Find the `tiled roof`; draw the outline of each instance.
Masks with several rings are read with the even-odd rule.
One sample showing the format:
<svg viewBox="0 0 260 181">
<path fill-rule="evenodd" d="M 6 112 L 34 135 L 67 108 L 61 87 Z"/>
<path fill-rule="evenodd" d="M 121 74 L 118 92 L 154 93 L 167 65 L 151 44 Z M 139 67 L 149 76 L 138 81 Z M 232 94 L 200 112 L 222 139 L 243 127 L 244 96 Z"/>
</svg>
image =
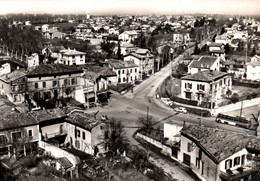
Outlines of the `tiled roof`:
<svg viewBox="0 0 260 181">
<path fill-rule="evenodd" d="M 225 76 L 229 74 L 223 72 L 217 71 L 205 70 L 207 71 L 201 71 L 197 73 L 185 76 L 180 79 L 185 80 L 191 80 L 198 81 L 209 82 L 213 81 L 217 79 Z"/>
<path fill-rule="evenodd" d="M 214 160 L 219 163 L 242 149 L 247 147 L 248 141 L 252 139 L 252 137 L 247 135 L 235 132 L 231 132 L 231 131 L 214 128 L 212 128 L 196 125 L 190 125 L 185 127 L 181 130 L 181 134 L 187 137 L 192 140 L 201 148 Z"/>
<path fill-rule="evenodd" d="M 247 65 L 256 66 L 260 66 L 260 62 L 256 61 L 252 62 L 248 62 Z M 259 69 L 259 71 L 260 71 L 260 70 Z"/>
<path fill-rule="evenodd" d="M 25 113 L 19 113 L 9 110 L 11 111 L 6 111 L 1 113 L 0 120 L 0 130 L 2 130 L 14 128 L 27 126 L 31 125 L 38 124 L 38 121 L 32 116 Z"/>
<path fill-rule="evenodd" d="M 90 67 L 85 67 L 83 68 L 87 70 L 85 71 L 93 72 L 97 74 L 98 76 L 99 74 L 105 77 L 114 76 L 118 75 L 112 70 L 113 69 L 107 67 L 93 66 L 88 66 Z"/>
<path fill-rule="evenodd" d="M 75 124 L 84 128 L 90 131 L 95 127 L 101 123 L 100 120 L 95 119 L 93 116 L 80 112 L 73 112 L 65 119 L 69 122 L 73 124 Z"/>
<path fill-rule="evenodd" d="M 138 48 L 135 52 L 135 53 L 139 54 L 143 54 L 144 55 L 148 52 L 150 51 L 147 49 Z"/>
<path fill-rule="evenodd" d="M 129 68 L 137 67 L 139 66 L 134 63 L 135 62 L 130 61 L 126 61 L 114 59 L 109 59 L 109 64 L 116 69 Z"/>
<path fill-rule="evenodd" d="M 22 77 L 26 75 L 28 73 L 24 70 L 16 70 L 8 74 L 2 75 L 0 78 L 2 80 L 5 82 L 10 82 L 17 79 Z"/>
<path fill-rule="evenodd" d="M 85 55 L 86 53 L 85 52 L 81 52 L 74 49 L 75 50 L 69 49 L 65 50 L 61 50 L 60 52 L 64 55 Z"/>
<path fill-rule="evenodd" d="M 155 56 L 151 54 L 147 56 L 148 55 L 144 55 L 135 53 L 131 53 L 126 55 L 123 57 L 132 56 L 133 56 L 140 59 L 143 58 L 149 57 L 150 58 Z"/>
<path fill-rule="evenodd" d="M 73 166 L 73 165 L 66 157 L 62 157 L 57 160 L 61 165 L 63 168 L 67 169 Z"/>
<path fill-rule="evenodd" d="M 225 53 L 225 50 L 210 50 L 211 53 Z"/>
<path fill-rule="evenodd" d="M 40 122 L 56 119 L 61 118 L 65 118 L 66 116 L 66 115 L 63 111 L 62 109 L 56 108 L 54 109 L 52 109 L 40 110 L 28 112 L 28 116 L 29 115 L 33 117 L 39 122 Z"/>
<path fill-rule="evenodd" d="M 220 47 L 224 44 L 221 43 L 218 43 L 212 42 L 208 45 L 211 47 Z"/>
<path fill-rule="evenodd" d="M 217 58 L 218 57 L 210 56 L 203 56 L 201 57 L 197 60 L 195 59 L 191 62 L 189 66 L 192 68 L 209 68 L 216 62 Z"/>
<path fill-rule="evenodd" d="M 77 73 L 79 73 L 84 72 L 81 69 L 75 66 L 71 66 L 62 64 L 41 64 L 27 74 L 27 76 L 28 76 L 43 75 L 60 74 Z"/>
</svg>

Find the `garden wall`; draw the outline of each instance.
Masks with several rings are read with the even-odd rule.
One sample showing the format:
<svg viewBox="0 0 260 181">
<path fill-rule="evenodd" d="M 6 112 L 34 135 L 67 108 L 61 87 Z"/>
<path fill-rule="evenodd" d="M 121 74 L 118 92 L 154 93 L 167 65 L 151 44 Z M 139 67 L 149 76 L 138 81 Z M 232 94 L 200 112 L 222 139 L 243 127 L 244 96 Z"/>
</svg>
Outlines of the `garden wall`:
<svg viewBox="0 0 260 181">
<path fill-rule="evenodd" d="M 166 155 L 171 156 L 172 156 L 172 149 L 168 146 L 167 146 L 160 142 L 147 136 L 143 135 L 139 133 L 137 133 L 136 136 L 141 138 L 146 141 L 152 144 L 157 147 L 162 149 L 162 151 L 161 152 Z"/>
<path fill-rule="evenodd" d="M 243 108 L 250 107 L 250 106 L 259 105 L 260 101 L 260 97 L 256 97 L 258 98 L 253 98 L 255 99 L 241 101 L 236 103 L 227 105 L 217 108 L 215 108 L 212 112 L 213 115 L 217 115 L 219 113 L 223 113 L 231 111 L 240 109 L 242 104 L 242 106 Z"/>
</svg>

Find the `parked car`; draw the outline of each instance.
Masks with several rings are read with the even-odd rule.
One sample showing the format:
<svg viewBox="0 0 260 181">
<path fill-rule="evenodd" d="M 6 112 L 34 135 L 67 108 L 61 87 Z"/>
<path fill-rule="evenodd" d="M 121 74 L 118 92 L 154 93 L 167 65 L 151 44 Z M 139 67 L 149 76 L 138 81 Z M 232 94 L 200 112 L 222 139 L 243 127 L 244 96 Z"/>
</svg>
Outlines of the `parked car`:
<svg viewBox="0 0 260 181">
<path fill-rule="evenodd" d="M 174 111 L 181 113 L 182 113 L 186 114 L 187 112 L 186 108 L 182 107 L 177 107 L 173 109 L 175 110 Z"/>
<path fill-rule="evenodd" d="M 172 99 L 171 101 L 170 98 L 161 98 L 162 102 L 164 102 L 166 105 L 171 106 L 173 103 Z"/>
</svg>

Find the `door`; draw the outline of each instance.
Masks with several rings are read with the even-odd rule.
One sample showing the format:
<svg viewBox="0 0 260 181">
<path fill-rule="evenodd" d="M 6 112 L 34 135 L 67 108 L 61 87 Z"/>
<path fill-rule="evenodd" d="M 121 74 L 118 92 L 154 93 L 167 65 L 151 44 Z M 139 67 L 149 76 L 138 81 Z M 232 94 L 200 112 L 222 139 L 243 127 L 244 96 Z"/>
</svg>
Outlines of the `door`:
<svg viewBox="0 0 260 181">
<path fill-rule="evenodd" d="M 183 163 L 189 166 L 190 166 L 190 155 L 184 153 L 183 156 Z"/>
</svg>

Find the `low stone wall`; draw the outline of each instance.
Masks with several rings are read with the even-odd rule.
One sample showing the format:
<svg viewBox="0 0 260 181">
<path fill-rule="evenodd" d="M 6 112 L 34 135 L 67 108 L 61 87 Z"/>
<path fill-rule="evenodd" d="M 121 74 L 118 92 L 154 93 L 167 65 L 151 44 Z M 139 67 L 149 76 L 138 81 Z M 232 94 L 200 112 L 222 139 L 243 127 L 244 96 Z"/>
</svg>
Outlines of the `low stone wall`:
<svg viewBox="0 0 260 181">
<path fill-rule="evenodd" d="M 143 139 L 144 140 L 152 144 L 157 147 L 162 149 L 162 150 L 161 152 L 166 155 L 171 156 L 172 151 L 170 147 L 165 145 L 162 143 L 149 137 L 139 133 L 138 132 L 136 136 Z"/>
<path fill-rule="evenodd" d="M 212 115 L 217 115 L 219 113 L 223 113 L 231 111 L 240 109 L 242 104 L 243 109 L 244 108 L 252 106 L 257 105 L 259 105 L 260 104 L 260 97 L 256 98 L 250 100 L 246 100 L 232 104 L 227 105 L 219 107 L 220 108 L 214 108 L 216 109 L 212 110 Z"/>
</svg>

